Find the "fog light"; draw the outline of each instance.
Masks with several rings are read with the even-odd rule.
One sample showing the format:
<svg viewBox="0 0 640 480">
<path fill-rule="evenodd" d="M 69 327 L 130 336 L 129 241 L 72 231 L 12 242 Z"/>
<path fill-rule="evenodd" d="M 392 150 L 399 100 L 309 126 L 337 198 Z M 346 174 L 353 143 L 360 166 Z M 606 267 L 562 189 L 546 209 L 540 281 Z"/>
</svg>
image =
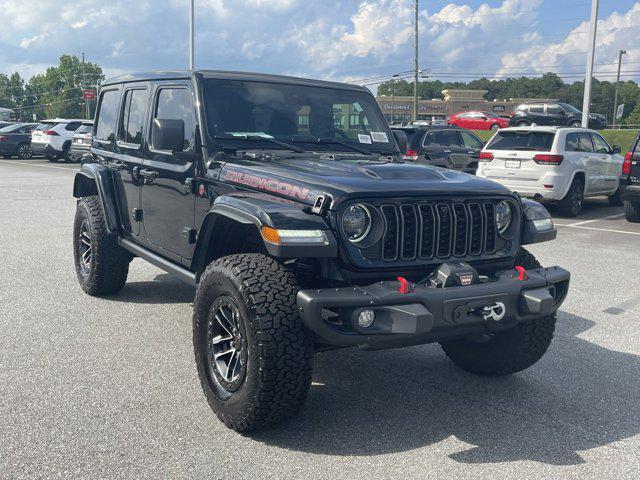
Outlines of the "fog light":
<svg viewBox="0 0 640 480">
<path fill-rule="evenodd" d="M 362 310 L 358 316 L 358 324 L 361 328 L 365 328 L 370 327 L 374 323 L 375 319 L 375 315 L 374 311 L 370 310 Z"/>
</svg>

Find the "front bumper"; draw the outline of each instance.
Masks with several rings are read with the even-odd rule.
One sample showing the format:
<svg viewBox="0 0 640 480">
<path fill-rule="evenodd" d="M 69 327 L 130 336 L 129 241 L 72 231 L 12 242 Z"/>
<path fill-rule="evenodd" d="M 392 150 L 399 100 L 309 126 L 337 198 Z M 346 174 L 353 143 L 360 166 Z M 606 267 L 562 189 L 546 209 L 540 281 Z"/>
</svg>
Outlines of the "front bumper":
<svg viewBox="0 0 640 480">
<path fill-rule="evenodd" d="M 435 287 L 424 284 L 414 285 L 408 294 L 398 292 L 399 282 L 380 282 L 364 287 L 353 287 L 301 290 L 297 296 L 297 302 L 304 325 L 316 335 L 321 343 L 336 346 L 359 346 L 370 349 L 398 347 L 426 343 L 478 334 L 494 333 L 512 328 L 522 321 L 532 320 L 554 313 L 560 306 L 567 295 L 570 277 L 569 272 L 559 267 L 551 267 L 527 271 L 525 280 L 519 280 L 517 270 L 502 271 L 486 281 L 465 286 Z M 375 315 L 375 323 L 365 328 L 359 326 L 357 319 L 362 310 L 372 310 Z M 498 320 L 486 312 L 493 310 L 499 311 L 499 304 L 504 306 L 503 316 Z"/>
</svg>

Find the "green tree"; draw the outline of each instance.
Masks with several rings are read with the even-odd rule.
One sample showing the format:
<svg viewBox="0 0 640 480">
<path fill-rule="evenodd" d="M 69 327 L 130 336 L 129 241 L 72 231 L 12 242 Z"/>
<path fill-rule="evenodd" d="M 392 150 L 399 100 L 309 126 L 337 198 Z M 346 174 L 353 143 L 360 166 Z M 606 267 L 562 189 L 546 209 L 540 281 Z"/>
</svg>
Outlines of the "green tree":
<svg viewBox="0 0 640 480">
<path fill-rule="evenodd" d="M 639 104 L 635 106 L 635 107 L 627 117 L 624 121 L 625 124 L 630 125 L 640 125 L 640 104 Z"/>
</svg>

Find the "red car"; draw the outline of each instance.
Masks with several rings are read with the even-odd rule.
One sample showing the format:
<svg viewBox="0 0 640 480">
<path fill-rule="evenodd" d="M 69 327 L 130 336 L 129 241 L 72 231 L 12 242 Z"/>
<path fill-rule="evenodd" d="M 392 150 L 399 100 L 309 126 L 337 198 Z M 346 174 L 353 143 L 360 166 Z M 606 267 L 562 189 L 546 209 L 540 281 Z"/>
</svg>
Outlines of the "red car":
<svg viewBox="0 0 640 480">
<path fill-rule="evenodd" d="M 476 111 L 468 111 L 466 112 L 461 112 L 450 116 L 449 124 L 472 130 L 497 130 L 501 128 L 505 128 L 509 126 L 509 119 L 500 117 L 493 113 Z"/>
</svg>

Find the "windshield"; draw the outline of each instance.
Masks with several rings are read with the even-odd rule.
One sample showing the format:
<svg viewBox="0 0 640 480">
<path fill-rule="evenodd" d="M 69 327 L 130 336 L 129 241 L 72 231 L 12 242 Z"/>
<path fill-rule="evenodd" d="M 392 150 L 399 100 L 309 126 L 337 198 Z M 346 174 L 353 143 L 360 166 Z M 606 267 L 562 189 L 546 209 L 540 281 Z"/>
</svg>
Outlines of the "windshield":
<svg viewBox="0 0 640 480">
<path fill-rule="evenodd" d="M 75 132 L 77 134 L 85 134 L 93 131 L 93 125 L 82 125 L 82 126 L 78 128 Z"/>
<path fill-rule="evenodd" d="M 572 113 L 577 114 L 581 114 L 581 111 L 569 104 L 565 103 L 561 103 L 562 106 L 567 110 Z"/>
<path fill-rule="evenodd" d="M 556 134 L 551 132 L 529 131 L 499 131 L 493 138 L 486 147 L 486 150 L 519 150 L 542 151 L 549 151 L 553 143 Z"/>
<path fill-rule="evenodd" d="M 357 91 L 297 85 L 236 80 L 209 79 L 204 81 L 204 106 L 209 132 L 212 137 L 235 144 L 241 141 L 252 143 L 255 148 L 287 148 L 267 141 L 260 141 L 260 137 L 299 143 L 306 149 L 305 141 L 313 145 L 313 150 L 348 150 L 350 145 L 373 152 L 391 152 L 395 150 L 395 142 L 381 113 L 372 95 Z M 317 140 L 326 140 L 320 144 Z"/>
</svg>

